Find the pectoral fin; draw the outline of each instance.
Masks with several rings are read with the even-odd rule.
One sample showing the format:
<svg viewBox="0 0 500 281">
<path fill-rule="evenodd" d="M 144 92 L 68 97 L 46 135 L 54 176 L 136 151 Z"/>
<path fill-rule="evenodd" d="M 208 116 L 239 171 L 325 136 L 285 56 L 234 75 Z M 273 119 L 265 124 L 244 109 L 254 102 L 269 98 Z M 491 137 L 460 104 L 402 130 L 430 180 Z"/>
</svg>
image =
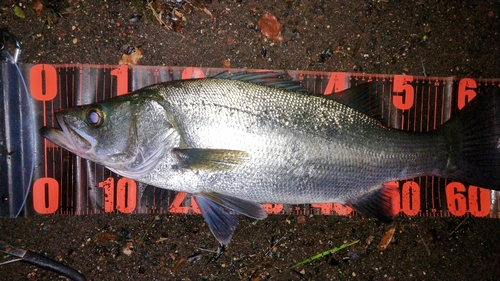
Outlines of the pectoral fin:
<svg viewBox="0 0 500 281">
<path fill-rule="evenodd" d="M 243 214 L 250 217 L 258 219 L 263 219 L 267 217 L 267 214 L 261 204 L 254 202 L 241 199 L 234 197 L 213 192 L 204 192 L 194 195 L 194 196 L 202 215 L 214 236 L 222 244 L 227 245 L 234 233 L 236 226 L 239 214 Z"/>
<path fill-rule="evenodd" d="M 226 170 L 231 169 L 242 163 L 248 158 L 248 154 L 244 151 L 219 149 L 202 149 L 194 148 L 182 149 L 176 148 L 172 153 L 180 160 L 183 165 L 183 167 L 195 170 Z"/>
</svg>

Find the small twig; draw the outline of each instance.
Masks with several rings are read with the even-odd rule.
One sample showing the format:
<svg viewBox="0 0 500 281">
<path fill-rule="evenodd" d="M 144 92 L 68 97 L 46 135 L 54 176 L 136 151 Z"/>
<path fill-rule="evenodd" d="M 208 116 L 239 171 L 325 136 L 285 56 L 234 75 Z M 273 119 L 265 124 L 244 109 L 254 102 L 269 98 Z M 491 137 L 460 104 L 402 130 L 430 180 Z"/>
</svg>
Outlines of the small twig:
<svg viewBox="0 0 500 281">
<path fill-rule="evenodd" d="M 456 232 L 459 227 L 469 218 L 467 217 L 465 217 L 464 220 L 462 220 L 456 228 L 447 235 L 450 236 L 455 232 Z"/>
<path fill-rule="evenodd" d="M 218 250 L 213 250 L 202 248 L 199 247 L 198 250 L 204 251 L 206 252 L 213 253 L 213 255 L 211 259 L 206 263 L 214 262 L 221 257 L 224 252 L 226 248 L 227 247 L 223 244 L 220 244 L 217 249 Z"/>
<path fill-rule="evenodd" d="M 420 238 L 422 243 L 426 249 L 427 252 L 430 257 L 431 253 L 431 252 L 428 246 L 421 235 L 420 234 Z"/>
<path fill-rule="evenodd" d="M 20 257 L 19 259 L 15 259 L 3 262 L 0 263 L 0 266 L 3 265 L 15 262 L 22 261 L 22 260 Z"/>
<path fill-rule="evenodd" d="M 218 252 L 218 250 L 213 250 L 202 248 L 198 248 L 198 250 L 205 251 L 205 252 L 214 253 L 214 254 Z"/>
<path fill-rule="evenodd" d="M 422 57 L 419 55 L 423 71 L 423 74 L 426 78 L 427 76 L 425 68 Z"/>
<path fill-rule="evenodd" d="M 155 216 L 155 217 L 151 223 L 149 224 L 144 233 L 141 237 L 141 238 L 138 244 L 139 245 L 143 242 L 145 238 L 149 231 L 157 220 L 159 220 L 159 216 Z"/>
<path fill-rule="evenodd" d="M 268 255 L 272 252 L 272 250 L 279 242 L 285 238 L 287 234 L 284 234 L 282 237 L 277 240 L 271 245 L 269 251 L 265 254 Z"/>
<path fill-rule="evenodd" d="M 154 16 L 160 24 L 161 25 L 165 27 L 170 30 L 172 30 L 172 27 L 166 24 L 162 19 L 162 11 L 158 12 L 160 13 L 156 12 L 156 11 L 152 5 L 152 2 L 150 2 L 147 4 L 147 8 L 151 10 Z"/>
</svg>

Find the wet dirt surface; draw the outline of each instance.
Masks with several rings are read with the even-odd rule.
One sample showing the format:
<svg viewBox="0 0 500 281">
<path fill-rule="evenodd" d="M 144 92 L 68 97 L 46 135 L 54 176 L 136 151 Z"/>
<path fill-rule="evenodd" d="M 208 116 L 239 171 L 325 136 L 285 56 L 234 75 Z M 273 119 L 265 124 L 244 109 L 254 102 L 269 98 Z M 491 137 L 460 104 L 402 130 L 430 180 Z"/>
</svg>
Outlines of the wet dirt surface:
<svg viewBox="0 0 500 281">
<path fill-rule="evenodd" d="M 221 67 L 229 61 L 231 68 L 287 69 L 421 75 L 447 77 L 498 78 L 500 74 L 500 6 L 497 1 L 337 1 L 216 1 L 206 6 L 214 18 L 201 11 L 185 14 L 185 25 L 178 34 L 162 27 L 140 1 L 54 1 L 58 6 L 44 8 L 40 16 L 35 14 L 32 1 L 3 1 L 0 5 L 0 24 L 19 37 L 22 44 L 21 63 L 46 63 L 117 64 L 125 47 L 139 45 L 144 56 L 138 64 L 151 65 Z M 201 249 L 216 250 L 217 246 L 201 216 L 108 214 L 89 216 L 72 216 L 60 215 L 0 220 L 0 240 L 41 253 L 76 268 L 91 280 L 276 280 L 497 280 L 500 274 L 500 220 L 471 218 L 396 218 L 394 239 L 384 251 L 377 250 L 377 244 L 391 226 L 363 217 L 309 216 L 272 216 L 260 222 L 242 216 L 230 245 L 217 260 L 211 261 L 213 253 Z M 12 263 L 0 266 L 0 280 L 60 280 L 57 274 L 22 263 Z M 256 28 L 258 20 L 266 12 L 273 14 L 283 25 L 284 43 L 269 40 Z M 309 257 L 359 238 L 360 243 L 293 269 L 288 268 Z M 14 15 L 14 6 L 21 3 L 24 18 Z M 143 15 L 137 22 L 134 14 Z"/>
</svg>

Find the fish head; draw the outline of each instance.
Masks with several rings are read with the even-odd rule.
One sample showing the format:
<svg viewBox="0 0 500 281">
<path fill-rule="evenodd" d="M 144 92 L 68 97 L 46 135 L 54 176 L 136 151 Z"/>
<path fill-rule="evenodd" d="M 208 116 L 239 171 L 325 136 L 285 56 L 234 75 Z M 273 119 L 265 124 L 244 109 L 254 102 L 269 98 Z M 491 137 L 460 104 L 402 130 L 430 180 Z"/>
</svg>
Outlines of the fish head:
<svg viewBox="0 0 500 281">
<path fill-rule="evenodd" d="M 107 167 L 121 175 L 137 179 L 153 169 L 161 159 L 165 150 L 178 144 L 178 135 L 169 120 L 168 114 L 158 101 L 123 96 L 94 104 L 61 109 L 55 112 L 55 117 L 60 128 L 42 127 L 41 132 L 45 138 L 79 156 Z"/>
</svg>

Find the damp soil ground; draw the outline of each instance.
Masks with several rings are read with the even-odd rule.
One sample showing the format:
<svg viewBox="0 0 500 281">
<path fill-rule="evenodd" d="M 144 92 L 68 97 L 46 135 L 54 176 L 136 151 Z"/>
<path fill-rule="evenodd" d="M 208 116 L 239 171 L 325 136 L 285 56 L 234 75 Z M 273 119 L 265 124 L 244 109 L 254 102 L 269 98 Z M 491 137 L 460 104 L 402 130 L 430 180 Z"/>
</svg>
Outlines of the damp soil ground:
<svg viewBox="0 0 500 281">
<path fill-rule="evenodd" d="M 142 1 L 80 1 L 76 0 L 44 1 L 45 7 L 37 17 L 31 0 L 1 1 L 0 19 L 2 27 L 6 27 L 21 40 L 22 46 L 20 62 L 62 64 L 71 63 L 116 65 L 127 46 L 140 46 L 143 56 L 139 64 L 150 65 L 221 67 L 229 62 L 231 68 L 280 69 L 422 75 L 447 77 L 500 78 L 500 4 L 496 1 L 217 1 L 205 5 L 213 17 L 202 11 L 186 12 L 184 26 L 179 32 L 171 31 L 158 23 L 149 10 L 144 9 Z M 54 215 L 12 219 L 0 219 L 0 240 L 43 254 L 76 268 L 90 280 L 402 280 L 499 280 L 500 273 L 500 220 L 481 218 L 447 218 L 397 217 L 392 225 L 384 225 L 365 217 L 312 216 L 274 215 L 261 222 L 241 217 L 231 243 L 218 259 L 212 261 L 213 253 L 199 249 L 217 250 L 217 245 L 201 216 L 108 214 L 87 216 Z M 0 266 L 0 280 L 62 280 L 55 273 L 21 263 L 12 263 Z M 277 42 L 267 39 L 256 27 L 258 20 L 266 11 L 272 14 L 282 23 L 285 42 Z M 292 265 L 316 254 L 357 239 L 358 244 L 290 270 Z M 384 251 L 376 249 L 378 243 L 391 226 L 397 227 L 393 239 Z M 15 15 L 14 5 L 20 5 L 25 18 Z"/>
</svg>

